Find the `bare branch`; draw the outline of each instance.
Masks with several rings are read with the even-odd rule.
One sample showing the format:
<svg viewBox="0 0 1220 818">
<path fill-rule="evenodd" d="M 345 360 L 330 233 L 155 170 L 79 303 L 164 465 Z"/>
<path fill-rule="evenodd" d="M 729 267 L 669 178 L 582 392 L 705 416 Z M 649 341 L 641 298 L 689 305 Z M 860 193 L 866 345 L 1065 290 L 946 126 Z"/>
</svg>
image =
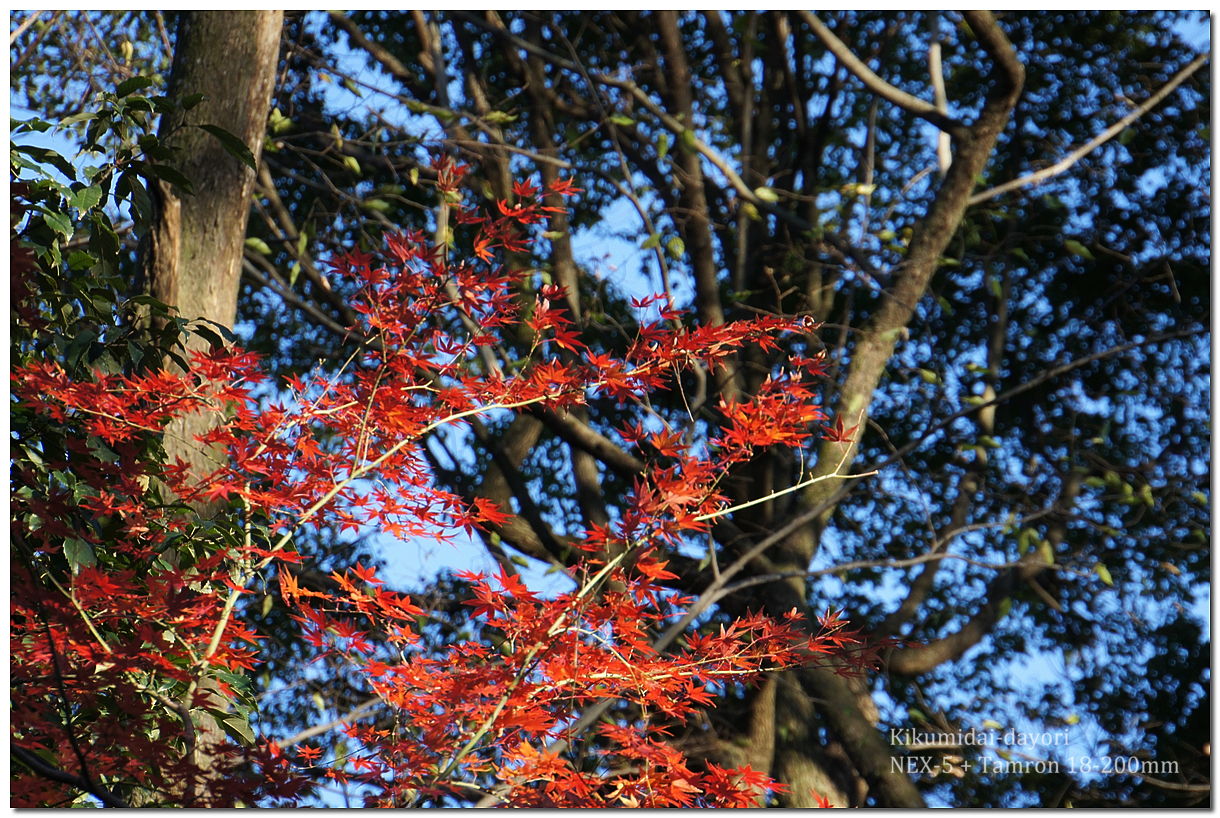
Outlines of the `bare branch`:
<svg viewBox="0 0 1220 818">
<path fill-rule="evenodd" d="M 862 61 L 812 12 L 800 9 L 797 14 L 814 32 L 832 54 L 874 94 L 929 122 L 957 139 L 965 135 L 966 131 L 965 125 L 938 109 L 936 105 L 913 96 L 890 84 L 874 72 Z"/>
<path fill-rule="evenodd" d="M 287 748 L 303 742 L 367 715 L 378 705 L 383 702 L 377 696 L 364 701 L 351 710 L 336 719 L 326 723 L 312 726 L 284 740 L 277 742 L 281 748 Z"/>
<path fill-rule="evenodd" d="M 942 49 L 940 31 L 940 12 L 932 11 L 929 16 L 930 38 L 928 56 L 930 80 L 932 85 L 935 108 L 942 113 L 948 115 L 947 97 L 944 80 L 942 62 Z M 941 130 L 935 138 L 939 169 L 942 176 L 946 173 L 952 160 L 951 148 L 949 135 Z"/>
<path fill-rule="evenodd" d="M 1024 83 L 1025 70 L 1003 29 L 999 26 L 992 12 L 984 10 L 962 11 L 964 18 L 982 47 L 986 50 L 1003 74 L 1002 80 L 1006 80 L 1009 90 L 1019 93 Z"/>
<path fill-rule="evenodd" d="M 1202 54 L 1177 73 L 1159 90 L 1133 111 L 1083 145 L 1067 154 L 1063 159 L 1048 167 L 975 194 L 969 198 L 969 204 L 974 205 L 1023 187 L 1039 184 L 1063 173 L 1094 150 L 1117 135 L 1157 105 L 1200 68 L 1209 58 L 1209 54 Z"/>
<path fill-rule="evenodd" d="M 10 34 L 10 46 L 42 15 L 43 11 L 35 11 L 23 20 Z"/>
</svg>

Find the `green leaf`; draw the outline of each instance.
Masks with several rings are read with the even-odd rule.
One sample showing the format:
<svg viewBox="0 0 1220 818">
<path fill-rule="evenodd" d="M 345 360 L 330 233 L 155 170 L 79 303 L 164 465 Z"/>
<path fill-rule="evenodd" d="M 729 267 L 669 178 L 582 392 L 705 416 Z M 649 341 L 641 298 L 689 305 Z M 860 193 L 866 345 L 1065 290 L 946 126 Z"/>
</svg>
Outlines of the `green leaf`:
<svg viewBox="0 0 1220 818">
<path fill-rule="evenodd" d="M 359 163 L 354 156 L 345 156 L 343 160 L 344 165 L 350 170 L 357 175 L 361 175 L 361 168 Z"/>
<path fill-rule="evenodd" d="M 115 92 L 117 96 L 121 98 L 140 90 L 147 88 L 155 84 L 156 80 L 151 77 L 145 76 L 133 76 L 122 82 L 118 85 Z"/>
<path fill-rule="evenodd" d="M 693 152 L 697 150 L 697 137 L 693 130 L 689 129 L 684 129 L 681 134 L 681 143 L 683 148 L 689 152 Z"/>
<path fill-rule="evenodd" d="M 198 325 L 193 328 L 194 333 L 205 340 L 213 347 L 223 347 L 225 344 L 224 338 L 217 332 L 209 327 L 204 325 Z"/>
<path fill-rule="evenodd" d="M 239 137 L 216 125 L 206 124 L 197 126 L 211 134 L 220 141 L 221 145 L 227 152 L 252 169 L 257 171 L 257 163 L 252 153 L 248 147 Z"/>
<path fill-rule="evenodd" d="M 293 121 L 288 117 L 284 116 L 278 107 L 273 109 L 269 117 L 269 124 L 272 135 L 280 135 L 292 129 L 293 125 Z"/>
<path fill-rule="evenodd" d="M 43 165 L 50 165 L 70 180 L 76 180 L 76 169 L 71 163 L 56 151 L 39 146 L 25 145 L 11 145 L 11 150 L 27 155 L 35 161 Z"/>
<path fill-rule="evenodd" d="M 1152 485 L 1145 483 L 1140 487 L 1138 495 L 1140 500 L 1148 507 L 1151 508 L 1155 506 L 1155 500 L 1152 491 Z"/>
<path fill-rule="evenodd" d="M 635 120 L 623 114 L 616 114 L 611 115 L 608 119 L 608 121 L 616 125 L 626 127 L 635 124 Z"/>
<path fill-rule="evenodd" d="M 91 544 L 76 538 L 69 538 L 64 541 L 63 551 L 73 574 L 78 573 L 81 567 L 87 567 L 96 565 L 96 556 Z"/>
<path fill-rule="evenodd" d="M 876 184 L 854 183 L 848 183 L 840 187 L 840 192 L 847 196 L 867 196 L 876 191 Z"/>
<path fill-rule="evenodd" d="M 1003 289 L 1002 284 L 998 278 L 994 276 L 988 276 L 987 279 L 988 287 L 992 295 L 998 300 L 1003 299 Z"/>
<path fill-rule="evenodd" d="M 30 131 L 44 133 L 55 126 L 51 123 L 40 118 L 35 117 L 27 120 L 19 120 L 11 119 L 11 127 L 10 136 Z"/>
<path fill-rule="evenodd" d="M 73 193 L 68 199 L 68 205 L 82 211 L 90 210 L 97 206 L 102 200 L 102 191 L 100 187 L 85 187 Z"/>
<path fill-rule="evenodd" d="M 1071 239 L 1064 240 L 1064 246 L 1067 250 L 1075 255 L 1079 256 L 1088 260 L 1095 260 L 1094 256 L 1086 246 L 1078 241 Z"/>
<path fill-rule="evenodd" d="M 518 116 L 499 111 L 493 111 L 483 116 L 483 120 L 494 125 L 501 125 L 510 123 L 516 121 Z"/>
<path fill-rule="evenodd" d="M 64 118 L 60 120 L 59 127 L 67 127 L 78 123 L 92 120 L 98 116 L 97 112 L 88 111 L 84 112 L 80 112 Z"/>
<path fill-rule="evenodd" d="M 664 133 L 659 134 L 657 144 L 657 154 L 658 160 L 663 160 L 668 154 L 670 146 L 670 139 L 668 133 Z"/>
<path fill-rule="evenodd" d="M 1094 567 L 1094 571 L 1104 584 L 1112 587 L 1114 584 L 1111 573 L 1105 565 L 1099 562 Z"/>
<path fill-rule="evenodd" d="M 146 96 L 134 95 L 126 99 L 122 109 L 124 115 L 132 119 L 130 111 L 135 111 L 152 112 L 154 108 L 153 104 Z"/>
<path fill-rule="evenodd" d="M 149 306 L 164 312 L 168 312 L 169 308 L 166 304 L 150 295 L 145 294 L 141 294 L 132 297 L 126 300 L 125 304 L 129 306 Z"/>
<path fill-rule="evenodd" d="M 917 370 L 920 377 L 925 383 L 933 385 L 940 383 L 940 376 L 935 372 L 931 370 L 921 368 Z"/>
<path fill-rule="evenodd" d="M 773 204 L 779 202 L 779 197 L 777 193 L 769 187 L 761 186 L 754 190 L 755 196 L 761 201 L 769 204 Z"/>
<path fill-rule="evenodd" d="M 43 211 L 44 219 L 49 227 L 66 238 L 70 238 L 73 233 L 73 226 L 72 221 L 66 214 L 55 212 Z"/>
<path fill-rule="evenodd" d="M 653 233 L 640 244 L 640 249 L 652 249 L 660 246 L 661 235 L 658 231 L 657 233 Z"/>
<path fill-rule="evenodd" d="M 268 244 L 262 239 L 257 237 L 250 237 L 245 240 L 245 247 L 249 249 L 267 256 L 272 255 L 272 250 Z"/>
<path fill-rule="evenodd" d="M 76 270 L 84 270 L 89 269 L 98 263 L 98 259 L 91 254 L 84 251 L 76 250 L 71 253 L 67 260 L 69 268 Z"/>
<path fill-rule="evenodd" d="M 182 98 L 178 103 L 179 107 L 183 110 L 189 110 L 195 107 L 203 101 L 207 97 L 202 93 L 192 93 Z"/>
<path fill-rule="evenodd" d="M 361 207 L 370 211 L 383 213 L 391 209 L 392 205 L 388 202 L 379 198 L 374 198 L 370 199 L 364 200 L 360 203 Z"/>
<path fill-rule="evenodd" d="M 679 259 L 685 254 L 685 244 L 682 238 L 677 236 L 672 236 L 666 243 L 666 248 L 672 258 Z"/>
<path fill-rule="evenodd" d="M 237 715 L 230 715 L 224 719 L 217 718 L 218 723 L 230 737 L 246 746 L 253 745 L 255 740 L 254 732 L 250 726 L 248 720 Z"/>
</svg>

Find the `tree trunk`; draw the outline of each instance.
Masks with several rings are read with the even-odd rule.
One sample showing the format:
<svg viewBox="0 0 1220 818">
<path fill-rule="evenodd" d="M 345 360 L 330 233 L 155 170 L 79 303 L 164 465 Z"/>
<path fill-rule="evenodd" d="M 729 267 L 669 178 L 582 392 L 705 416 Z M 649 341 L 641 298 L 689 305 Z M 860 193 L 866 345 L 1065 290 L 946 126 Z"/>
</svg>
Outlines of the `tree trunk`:
<svg viewBox="0 0 1220 818">
<path fill-rule="evenodd" d="M 190 194 L 162 182 L 152 191 L 158 208 L 144 256 L 145 276 L 152 296 L 175 308 L 183 319 L 201 319 L 230 328 L 234 323 L 249 205 L 256 172 L 227 151 L 216 136 L 196 126 L 216 125 L 239 139 L 256 159 L 261 152 L 276 70 L 283 16 L 279 11 L 212 12 L 187 12 L 180 17 L 168 93 L 179 100 L 193 94 L 203 94 L 205 100 L 190 110 L 162 120 L 159 136 L 176 151 L 174 165 L 194 186 Z M 201 781 L 166 782 L 164 795 L 178 806 L 207 806 L 209 802 L 208 755 L 226 738 L 211 716 L 193 708 L 196 725 L 192 743 L 197 765 L 205 771 Z M 209 413 L 197 413 L 177 420 L 166 429 L 164 447 L 168 460 L 183 459 L 196 474 L 211 470 L 212 457 L 195 439 L 215 422 Z M 217 693 L 213 679 L 203 677 L 189 707 L 204 704 L 226 710 L 228 702 Z M 186 344 L 189 349 L 207 343 L 196 336 Z M 136 797 L 150 805 L 150 796 Z"/>
</svg>

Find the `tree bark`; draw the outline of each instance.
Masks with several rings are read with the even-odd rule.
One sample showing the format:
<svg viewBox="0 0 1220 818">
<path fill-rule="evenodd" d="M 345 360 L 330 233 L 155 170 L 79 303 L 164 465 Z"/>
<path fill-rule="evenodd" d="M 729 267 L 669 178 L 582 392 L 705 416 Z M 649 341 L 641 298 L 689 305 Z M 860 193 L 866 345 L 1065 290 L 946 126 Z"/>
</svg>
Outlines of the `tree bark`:
<svg viewBox="0 0 1220 818">
<path fill-rule="evenodd" d="M 204 94 L 204 100 L 192 109 L 164 118 L 158 132 L 165 144 L 177 151 L 172 165 L 193 184 L 190 194 L 162 182 L 152 192 L 158 207 L 143 260 L 149 294 L 172 307 L 186 320 L 200 319 L 229 328 L 234 324 L 243 250 L 255 171 L 229 153 L 215 136 L 196 126 L 215 125 L 236 136 L 257 159 L 261 152 L 275 76 L 283 18 L 280 11 L 187 12 L 180 17 L 168 95 L 179 100 L 194 94 Z M 196 708 L 193 751 L 197 765 L 205 771 L 202 781 L 165 783 L 166 795 L 178 806 L 205 806 L 209 804 L 208 757 L 226 738 L 211 716 Z M 211 470 L 214 457 L 195 439 L 215 422 L 212 414 L 200 412 L 179 419 L 167 427 L 163 447 L 170 462 L 179 457 L 198 475 Z M 200 678 L 194 701 L 183 703 L 188 707 L 205 702 L 222 710 L 228 706 L 210 678 Z M 202 347 L 205 340 L 197 336 L 186 342 L 187 349 Z M 149 794 L 136 794 L 135 802 L 151 806 Z"/>
</svg>

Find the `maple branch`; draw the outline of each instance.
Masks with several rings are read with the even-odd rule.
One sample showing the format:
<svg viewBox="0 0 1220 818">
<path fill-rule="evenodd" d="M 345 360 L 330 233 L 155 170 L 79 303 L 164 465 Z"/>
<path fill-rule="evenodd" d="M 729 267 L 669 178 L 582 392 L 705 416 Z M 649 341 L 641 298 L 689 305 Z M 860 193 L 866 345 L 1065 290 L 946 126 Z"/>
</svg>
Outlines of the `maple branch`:
<svg viewBox="0 0 1220 818">
<path fill-rule="evenodd" d="M 969 200 L 970 205 L 978 204 L 1017 189 L 1038 184 L 1063 173 L 1097 148 L 1122 132 L 1125 128 L 1151 110 L 1201 67 L 1211 56 L 1205 53 L 1198 56 L 1176 74 L 1156 92 L 1135 109 L 1083 145 L 1071 151 L 1062 159 L 1050 166 L 972 195 Z"/>
<path fill-rule="evenodd" d="M 667 649 L 673 642 L 693 621 L 713 604 L 726 596 L 725 587 L 733 576 L 745 569 L 753 559 L 780 542 L 828 510 L 849 492 L 847 484 L 843 484 L 836 492 L 823 502 L 799 514 L 783 526 L 753 546 L 720 572 L 687 610 L 685 614 L 651 643 L 651 648 L 659 653 Z M 566 732 L 568 737 L 554 741 L 547 746 L 547 752 L 561 753 L 569 744 L 569 740 L 581 733 L 597 721 L 612 705 L 612 700 L 604 700 L 586 710 L 582 715 Z M 485 799 L 477 806 L 489 806 L 489 800 Z"/>
<path fill-rule="evenodd" d="M 845 479 L 857 479 L 878 474 L 877 470 L 858 473 L 842 474 L 838 470 L 843 464 L 844 457 L 833 472 L 812 477 L 785 488 L 747 502 L 742 503 L 702 515 L 695 518 L 696 523 L 713 519 L 766 502 L 826 480 L 838 478 Z"/>
<path fill-rule="evenodd" d="M 507 687 L 490 714 L 483 721 L 472 736 L 432 778 L 432 786 L 452 773 L 463 758 L 470 753 L 491 728 L 510 699 L 511 695 L 535 665 L 534 661 L 540 653 L 554 644 L 549 640 L 561 633 L 566 625 L 569 615 L 567 611 L 562 611 L 547 631 L 545 639 L 535 642 L 522 658 L 521 667 Z M 578 601 L 597 588 L 609 575 L 634 549 L 628 547 L 608 561 L 604 566 L 579 589 L 574 598 Z"/>
<path fill-rule="evenodd" d="M 728 567 L 721 570 L 720 574 L 703 592 L 683 617 L 653 643 L 654 650 L 664 650 L 692 622 L 709 607 L 732 592 L 727 587 L 731 578 L 745 568 L 750 561 L 833 507 L 854 488 L 845 482 L 832 494 L 816 505 L 804 511 L 744 553 Z M 1184 330 L 1160 335 L 1090 354 L 1044 372 L 1034 379 L 1005 391 L 991 400 L 960 410 L 937 424 L 920 438 L 899 448 L 889 457 L 873 466 L 870 471 L 877 472 L 898 461 L 958 419 L 990 406 L 1004 402 L 1047 381 L 1092 362 L 1136 348 L 1177 338 L 1201 335 L 1205 330 Z M 985 567 L 998 569 L 1019 567 L 1023 562 L 999 564 L 983 563 L 955 555 L 926 554 L 921 557 L 892 563 L 889 567 L 902 567 L 938 559 L 957 559 Z M 814 576 L 859 567 L 881 567 L 862 561 L 838 566 L 804 575 Z M 607 704 L 579 721 L 574 729 L 578 732 L 593 723 L 608 708 Z M 560 751 L 567 744 L 560 744 Z"/>
</svg>

